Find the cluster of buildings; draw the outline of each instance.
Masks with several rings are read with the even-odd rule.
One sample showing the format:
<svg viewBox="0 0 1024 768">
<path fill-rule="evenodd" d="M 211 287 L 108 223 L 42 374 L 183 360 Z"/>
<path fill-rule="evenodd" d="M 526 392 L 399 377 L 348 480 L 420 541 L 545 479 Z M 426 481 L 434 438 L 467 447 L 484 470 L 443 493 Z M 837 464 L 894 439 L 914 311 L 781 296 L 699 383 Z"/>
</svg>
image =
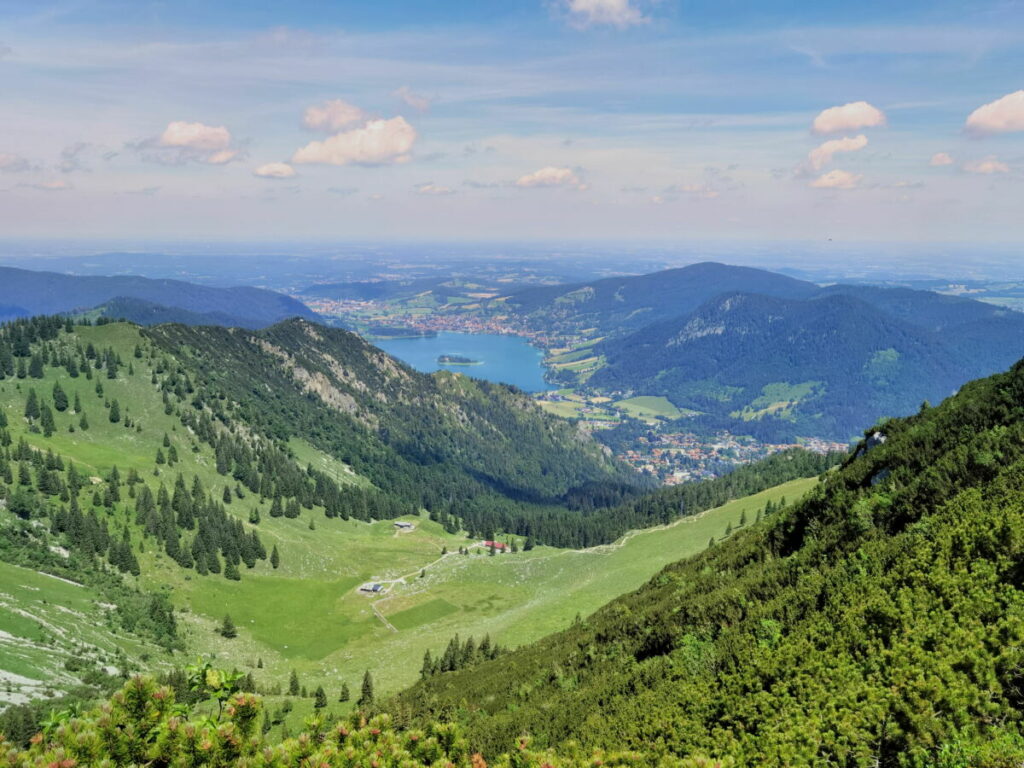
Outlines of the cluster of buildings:
<svg viewBox="0 0 1024 768">
<path fill-rule="evenodd" d="M 638 471 L 658 478 L 663 484 L 671 485 L 719 476 L 727 472 L 731 467 L 756 461 L 778 452 L 797 447 L 822 453 L 848 450 L 847 444 L 813 438 L 801 439 L 799 443 L 765 443 L 746 436 L 736 436 L 724 431 L 709 437 L 685 432 L 660 432 L 653 435 L 638 437 L 633 447 L 620 453 L 619 457 Z"/>
</svg>

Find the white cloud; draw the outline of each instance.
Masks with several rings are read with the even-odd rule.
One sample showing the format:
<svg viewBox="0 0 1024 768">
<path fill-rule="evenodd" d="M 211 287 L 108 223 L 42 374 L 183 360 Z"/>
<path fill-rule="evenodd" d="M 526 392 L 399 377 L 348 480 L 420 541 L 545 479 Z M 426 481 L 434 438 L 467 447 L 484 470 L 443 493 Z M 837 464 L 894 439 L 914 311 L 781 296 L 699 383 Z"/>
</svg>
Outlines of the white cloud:
<svg viewBox="0 0 1024 768">
<path fill-rule="evenodd" d="M 954 161 L 951 155 L 945 152 L 937 152 L 929 159 L 929 166 L 936 167 L 952 165 Z"/>
<path fill-rule="evenodd" d="M 7 153 L 0 153 L 0 172 L 16 173 L 30 170 L 33 166 L 27 159 L 19 155 Z"/>
<path fill-rule="evenodd" d="M 649 20 L 634 4 L 632 0 L 565 0 L 564 5 L 572 24 L 581 28 L 600 25 L 607 25 L 622 29 L 645 23 Z"/>
<path fill-rule="evenodd" d="M 331 134 L 336 133 L 344 129 L 367 121 L 368 115 L 360 108 L 340 99 L 335 99 L 327 101 L 320 105 L 311 106 L 304 111 L 303 123 L 306 128 Z"/>
<path fill-rule="evenodd" d="M 392 94 L 408 106 L 420 112 L 425 112 L 429 110 L 432 103 L 432 99 L 416 93 L 407 86 L 404 85 L 396 90 Z"/>
<path fill-rule="evenodd" d="M 979 136 L 1001 133 L 1024 131 L 1024 90 L 1019 90 L 978 108 L 968 116 L 965 127 L 969 133 Z"/>
<path fill-rule="evenodd" d="M 856 188 L 859 184 L 863 177 L 859 174 L 855 174 L 839 169 L 835 169 L 818 177 L 810 183 L 810 187 L 821 189 L 836 189 L 847 190 Z"/>
<path fill-rule="evenodd" d="M 865 101 L 859 101 L 825 109 L 817 115 L 812 124 L 812 131 L 817 134 L 827 134 L 885 125 L 886 118 L 883 112 Z"/>
<path fill-rule="evenodd" d="M 42 191 L 51 192 L 66 191 L 73 188 L 71 184 L 62 179 L 28 184 L 21 184 L 17 186 L 35 189 Z"/>
<path fill-rule="evenodd" d="M 989 175 L 1009 172 L 1009 166 L 994 156 L 990 156 L 981 160 L 973 161 L 964 164 L 963 169 L 968 172 L 976 174 Z"/>
<path fill-rule="evenodd" d="M 232 137 L 230 132 L 225 126 L 212 126 L 199 122 L 173 121 L 168 125 L 160 136 L 126 146 L 139 150 L 144 160 L 172 165 L 179 165 L 192 161 L 215 165 L 223 165 L 242 156 L 238 149 L 232 147 Z"/>
<path fill-rule="evenodd" d="M 847 137 L 827 141 L 812 150 L 807 157 L 810 167 L 815 171 L 819 171 L 832 160 L 834 155 L 838 153 L 859 151 L 868 145 L 868 140 L 865 135 L 861 134 L 853 138 Z"/>
<path fill-rule="evenodd" d="M 582 190 L 587 188 L 575 171 L 570 168 L 562 167 L 547 166 L 536 171 L 522 176 L 515 182 L 516 186 L 523 188 L 546 187 L 572 187 Z"/>
<path fill-rule="evenodd" d="M 386 120 L 371 120 L 363 127 L 336 134 L 322 141 L 311 142 L 294 153 L 291 162 L 296 164 L 319 163 L 334 165 L 358 164 L 365 165 L 379 165 L 407 161 L 417 137 L 415 129 L 401 116 Z"/>
<path fill-rule="evenodd" d="M 445 196 L 455 194 L 456 191 L 446 186 L 438 185 L 431 183 L 420 184 L 414 188 L 417 194 L 432 196 Z"/>
<path fill-rule="evenodd" d="M 260 166 L 253 171 L 254 175 L 261 178 L 278 179 L 285 179 L 295 177 L 296 173 L 293 167 L 287 163 L 279 162 L 272 162 Z"/>
<path fill-rule="evenodd" d="M 225 149 L 214 153 L 205 158 L 205 163 L 216 165 L 222 165 L 230 162 L 238 157 L 238 151 L 231 149 Z"/>
<path fill-rule="evenodd" d="M 159 140 L 159 144 L 164 147 L 171 147 L 184 148 L 210 152 L 227 149 L 231 142 L 231 134 L 225 126 L 211 126 L 196 122 L 175 121 L 168 124 Z"/>
</svg>

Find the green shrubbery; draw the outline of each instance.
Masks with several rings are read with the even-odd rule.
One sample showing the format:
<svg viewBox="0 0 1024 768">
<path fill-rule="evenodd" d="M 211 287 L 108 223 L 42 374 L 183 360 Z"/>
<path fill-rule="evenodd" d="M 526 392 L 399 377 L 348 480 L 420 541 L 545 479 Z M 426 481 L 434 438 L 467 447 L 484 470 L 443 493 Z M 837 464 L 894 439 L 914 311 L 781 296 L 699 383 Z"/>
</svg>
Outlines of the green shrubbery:
<svg viewBox="0 0 1024 768">
<path fill-rule="evenodd" d="M 457 726 L 432 724 L 418 730 L 396 731 L 386 714 L 368 719 L 358 712 L 347 720 L 330 724 L 317 716 L 307 719 L 305 732 L 277 743 L 268 742 L 261 733 L 262 700 L 251 693 L 233 693 L 215 714 L 208 703 L 202 703 L 194 710 L 177 702 L 171 688 L 158 686 L 152 679 L 136 677 L 98 709 L 79 717 L 70 712 L 53 713 L 24 750 L 0 739 L 0 768 L 60 768 L 134 766 L 195 768 L 486 768 L 489 763 L 473 752 Z M 664 768 L 707 768 L 724 764 L 707 760 L 669 760 L 653 763 L 638 753 L 585 753 L 572 746 L 561 754 L 532 750 L 525 738 L 512 746 L 512 751 L 489 764 L 494 768 L 578 768 L 602 766 L 660 766 Z M 221 690 L 224 673 L 207 667 L 202 671 L 203 681 L 212 680 L 212 691 Z"/>
</svg>

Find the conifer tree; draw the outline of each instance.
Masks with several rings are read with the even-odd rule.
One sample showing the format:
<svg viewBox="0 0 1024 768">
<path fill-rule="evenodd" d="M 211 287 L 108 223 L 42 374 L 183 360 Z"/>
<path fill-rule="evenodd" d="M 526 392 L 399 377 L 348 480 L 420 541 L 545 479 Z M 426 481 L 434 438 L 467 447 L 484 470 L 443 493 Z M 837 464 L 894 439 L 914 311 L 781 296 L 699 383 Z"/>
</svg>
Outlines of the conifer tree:
<svg viewBox="0 0 1024 768">
<path fill-rule="evenodd" d="M 278 568 L 280 561 L 278 550 L 276 545 L 274 545 L 272 551 L 270 559 L 271 564 L 274 569 Z"/>
<path fill-rule="evenodd" d="M 68 399 L 66 394 L 61 387 L 59 382 L 54 382 L 53 395 L 54 408 L 59 412 L 64 412 L 68 407 Z"/>
<path fill-rule="evenodd" d="M 292 696 L 298 696 L 300 693 L 300 683 L 297 671 L 293 669 L 290 674 L 288 693 Z"/>
<path fill-rule="evenodd" d="M 230 639 L 237 637 L 237 629 L 229 614 L 226 614 L 219 629 L 219 633 L 225 638 Z"/>
<path fill-rule="evenodd" d="M 117 399 L 111 401 L 109 413 L 109 419 L 111 423 L 119 423 L 121 419 L 120 407 Z"/>
<path fill-rule="evenodd" d="M 38 399 L 35 389 L 30 389 L 27 397 L 24 416 L 31 421 L 39 418 L 40 413 Z"/>
<path fill-rule="evenodd" d="M 43 431 L 45 437 L 51 437 L 55 429 L 54 417 L 51 410 L 48 405 L 43 404 L 40 408 L 40 426 Z"/>
<path fill-rule="evenodd" d="M 328 704 L 326 694 L 322 685 L 318 686 L 314 694 L 314 709 L 321 709 L 326 708 L 327 704 Z"/>
<path fill-rule="evenodd" d="M 374 701 L 374 685 L 372 675 L 368 669 L 364 675 L 361 690 L 360 698 L 357 702 L 357 706 L 365 708 L 373 705 Z"/>
<path fill-rule="evenodd" d="M 343 682 L 341 688 L 339 698 L 339 702 L 345 702 L 349 701 L 350 697 L 350 692 L 349 687 L 347 683 Z"/>
</svg>

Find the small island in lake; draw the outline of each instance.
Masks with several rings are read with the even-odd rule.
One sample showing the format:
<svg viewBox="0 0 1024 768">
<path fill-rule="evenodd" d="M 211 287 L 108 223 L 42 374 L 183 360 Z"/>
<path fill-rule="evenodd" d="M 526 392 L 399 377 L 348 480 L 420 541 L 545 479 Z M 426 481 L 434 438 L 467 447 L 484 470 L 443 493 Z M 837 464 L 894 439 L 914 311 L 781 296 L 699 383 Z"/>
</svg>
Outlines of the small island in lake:
<svg viewBox="0 0 1024 768">
<path fill-rule="evenodd" d="M 442 354 L 437 359 L 438 364 L 447 365 L 479 365 L 483 362 L 471 358 L 460 355 L 452 354 Z"/>
</svg>

